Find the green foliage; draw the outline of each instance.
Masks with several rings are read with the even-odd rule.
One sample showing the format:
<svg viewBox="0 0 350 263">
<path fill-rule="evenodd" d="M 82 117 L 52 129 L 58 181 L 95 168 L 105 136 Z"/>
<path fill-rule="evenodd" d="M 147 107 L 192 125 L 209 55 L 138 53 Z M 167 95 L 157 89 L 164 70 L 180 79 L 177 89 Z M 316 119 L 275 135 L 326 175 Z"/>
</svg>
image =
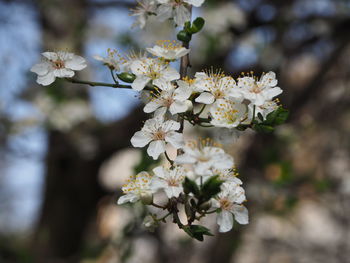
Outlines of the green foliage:
<svg viewBox="0 0 350 263">
<path fill-rule="evenodd" d="M 186 22 L 184 26 L 184 29 L 180 31 L 177 35 L 177 39 L 185 43 L 189 43 L 191 41 L 192 37 L 192 35 L 197 33 L 201 31 L 205 24 L 205 20 L 201 17 L 199 17 L 195 19 L 191 25 L 191 23 L 190 21 Z"/>
<path fill-rule="evenodd" d="M 265 133 L 270 133 L 274 131 L 275 127 L 276 126 L 285 123 L 288 118 L 289 114 L 289 110 L 282 108 L 284 107 L 279 107 L 274 111 L 272 112 L 267 115 L 265 121 L 263 117 L 259 112 L 258 115 L 258 119 L 261 121 L 255 120 L 253 121 L 253 125 L 252 127 L 255 131 Z"/>
<path fill-rule="evenodd" d="M 208 201 L 209 199 L 213 197 L 221 191 L 221 185 L 223 182 L 224 181 L 220 180 L 218 175 L 216 176 L 210 177 L 203 185 L 201 188 L 201 196 L 200 198 L 202 202 Z"/>
<path fill-rule="evenodd" d="M 205 24 L 205 20 L 201 17 L 198 17 L 193 21 L 192 26 L 190 22 L 187 22 L 185 25 L 185 31 L 190 34 L 194 34 L 199 32 L 200 31 L 201 31 Z"/>
<path fill-rule="evenodd" d="M 189 43 L 191 41 L 192 35 L 184 30 L 181 30 L 177 35 L 177 39 L 185 43 Z"/>
<path fill-rule="evenodd" d="M 189 179 L 190 178 L 185 177 L 185 179 L 183 183 L 184 192 L 187 194 L 192 193 L 196 196 L 199 196 L 200 192 L 200 190 L 196 183 L 194 181 Z"/>
<path fill-rule="evenodd" d="M 185 226 L 183 229 L 189 236 L 196 239 L 200 241 L 203 241 L 204 239 L 204 235 L 210 236 L 214 236 L 213 235 L 208 228 L 205 227 L 200 225 L 191 225 L 189 226 Z"/>
</svg>

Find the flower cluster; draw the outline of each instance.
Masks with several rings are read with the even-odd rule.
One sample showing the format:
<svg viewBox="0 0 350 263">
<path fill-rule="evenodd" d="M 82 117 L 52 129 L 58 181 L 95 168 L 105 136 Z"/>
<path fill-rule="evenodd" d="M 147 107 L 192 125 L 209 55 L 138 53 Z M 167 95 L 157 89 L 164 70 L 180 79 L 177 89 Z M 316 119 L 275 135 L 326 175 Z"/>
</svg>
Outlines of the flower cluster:
<svg viewBox="0 0 350 263">
<path fill-rule="evenodd" d="M 153 15 L 160 21 L 164 21 L 168 19 L 173 19 L 176 26 L 182 27 L 185 23 L 191 19 L 191 15 L 189 7 L 193 6 L 196 7 L 200 7 L 204 2 L 204 0 L 140 0 L 137 5 L 135 9 L 132 9 L 132 16 L 135 16 L 137 18 L 133 26 L 139 26 L 140 28 L 144 28 L 146 24 L 148 17 Z"/>
<path fill-rule="evenodd" d="M 108 49 L 107 57 L 95 56 L 96 60 L 101 61 L 111 72 L 113 83 L 90 82 L 73 79 L 74 72 L 86 68 L 85 58 L 66 52 L 43 52 L 44 61 L 33 66 L 31 70 L 38 74 L 37 82 L 42 85 L 49 85 L 57 78 L 63 78 L 73 83 L 87 84 L 91 86 L 105 86 L 117 88 L 129 88 L 141 93 L 144 104 L 143 110 L 151 116 L 131 138 L 132 146 L 140 148 L 147 147 L 147 154 L 154 160 L 166 160 L 167 164 L 153 168 L 152 172 L 144 171 L 129 179 L 122 189 L 123 193 L 117 204 L 133 203 L 140 201 L 145 205 L 153 206 L 161 210 L 167 210 L 167 214 L 160 218 L 151 212 L 144 225 L 151 228 L 161 222 L 166 222 L 167 216 L 172 216 L 174 222 L 190 236 L 198 240 L 203 240 L 203 235 L 212 235 L 206 227 L 193 223 L 216 212 L 220 232 L 226 232 L 232 229 L 234 220 L 241 224 L 248 224 L 248 211 L 243 204 L 246 199 L 241 180 L 237 178 L 237 174 L 233 157 L 225 152 L 222 146 L 209 139 L 190 141 L 184 139 L 185 121 L 191 125 L 208 129 L 215 128 L 218 133 L 241 133 L 249 128 L 259 132 L 272 132 L 276 126 L 285 122 L 289 112 L 281 106 L 277 97 L 283 90 L 277 86 L 276 74 L 272 70 L 257 77 L 252 73 L 242 73 L 237 79 L 219 70 L 204 70 L 189 76 L 185 74 L 189 59 L 189 43 L 193 35 L 201 30 L 205 22 L 203 18 L 197 18 L 191 23 L 191 6 L 200 7 L 205 0 L 140 0 L 133 14 L 137 18 L 137 24 L 144 27 L 148 16 L 153 15 L 162 20 L 172 18 L 176 25 L 184 26 L 177 36 L 182 43 L 168 40 L 156 42 L 154 46 L 141 53 L 132 52 L 127 55 L 122 55 L 115 50 Z M 178 214 L 181 208 L 186 212 L 187 223 L 181 221 Z M 167 152 L 172 147 L 178 153 L 172 160 Z M 162 204 L 154 201 L 159 195 L 164 197 Z M 177 60 L 181 60 L 179 72 L 174 66 Z"/>
<path fill-rule="evenodd" d="M 233 223 L 233 217 L 240 224 L 248 224 L 248 210 L 241 204 L 246 200 L 244 190 L 241 186 L 242 182 L 237 177 L 233 158 L 224 151 L 220 145 L 214 143 L 208 138 L 197 141 L 189 141 L 182 149 L 184 153 L 177 157 L 171 167 L 164 166 L 159 166 L 153 169 L 153 176 L 150 176 L 147 172 L 143 172 L 137 175 L 126 184 L 122 189 L 124 193 L 118 200 L 118 204 L 122 204 L 128 202 L 132 203 L 140 200 L 147 205 L 154 205 L 153 200 L 155 195 L 163 192 L 168 199 L 167 205 L 161 208 L 171 210 L 171 202 L 175 200 L 185 204 L 196 213 L 188 218 L 189 221 L 197 218 L 198 220 L 205 215 L 217 212 L 217 222 L 220 227 L 219 232 L 226 232 L 232 229 Z M 222 183 L 216 186 L 218 194 L 212 197 L 205 194 L 205 188 L 214 185 L 216 181 Z M 190 204 L 185 202 L 190 198 Z M 190 190 L 190 195 L 186 196 Z"/>
</svg>

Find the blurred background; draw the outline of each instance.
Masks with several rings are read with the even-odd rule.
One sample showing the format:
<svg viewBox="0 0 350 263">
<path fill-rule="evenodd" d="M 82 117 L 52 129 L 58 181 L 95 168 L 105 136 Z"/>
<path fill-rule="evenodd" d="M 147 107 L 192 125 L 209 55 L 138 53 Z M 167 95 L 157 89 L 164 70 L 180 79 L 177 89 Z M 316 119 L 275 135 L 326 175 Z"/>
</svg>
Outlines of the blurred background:
<svg viewBox="0 0 350 263">
<path fill-rule="evenodd" d="M 50 50 L 67 50 L 86 57 L 90 66 L 78 75 L 81 79 L 112 82 L 108 69 L 92 59 L 93 55 L 106 55 L 107 48 L 115 48 L 122 52 L 154 45 L 155 40 L 175 38 L 171 23 L 159 23 L 151 19 L 145 30 L 130 29 L 134 19 L 127 14 L 136 2 L 121 0 L 0 0 L 0 244 L 0 262 L 96 262 L 101 263 L 136 262 L 273 263 L 347 263 L 350 255 L 350 0 L 206 0 L 202 7 L 195 10 L 194 16 L 203 16 L 207 22 L 204 30 L 195 36 L 191 44 L 191 73 L 214 66 L 236 77 L 242 72 L 254 71 L 257 75 L 270 70 L 277 72 L 279 85 L 284 91 L 280 102 L 291 111 L 290 119 L 271 136 L 247 132 L 236 143 L 232 140 L 225 143 L 234 157 L 246 190 L 251 223 L 246 226 L 235 225 L 233 231 L 223 234 L 216 233 L 215 219 L 209 219 L 204 223 L 215 231 L 215 237 L 209 237 L 202 243 L 192 240 L 170 223 L 150 233 L 142 227 L 142 208 L 117 207 L 115 202 L 125 179 L 136 170 L 152 164 L 141 151 L 130 148 L 129 138 L 141 127 L 144 118 L 138 94 L 132 91 L 70 84 L 58 80 L 47 88 L 36 84 L 35 75 L 29 72 L 30 67 L 40 60 L 40 52 Z"/>
</svg>

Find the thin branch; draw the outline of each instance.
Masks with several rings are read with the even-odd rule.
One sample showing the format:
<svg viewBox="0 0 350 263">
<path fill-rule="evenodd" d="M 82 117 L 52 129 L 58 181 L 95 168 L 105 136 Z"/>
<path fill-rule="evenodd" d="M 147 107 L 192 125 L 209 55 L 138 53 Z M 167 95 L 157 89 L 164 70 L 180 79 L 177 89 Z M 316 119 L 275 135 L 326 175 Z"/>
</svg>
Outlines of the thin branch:
<svg viewBox="0 0 350 263">
<path fill-rule="evenodd" d="M 102 86 L 116 88 L 120 88 L 131 89 L 131 86 L 129 85 L 114 84 L 101 82 L 96 82 L 80 80 L 71 78 L 66 78 L 66 80 L 72 83 L 79 84 L 85 84 L 93 87 L 98 86 Z"/>
<path fill-rule="evenodd" d="M 88 85 L 94 87 L 99 86 L 103 87 L 119 88 L 128 89 L 132 89 L 131 85 L 127 85 L 119 84 L 118 82 L 114 84 L 110 83 L 98 82 L 87 81 L 70 78 L 66 78 L 66 80 L 72 83 L 77 84 L 83 84 Z M 145 87 L 144 90 L 148 90 L 152 91 L 154 89 L 147 87 Z"/>
</svg>

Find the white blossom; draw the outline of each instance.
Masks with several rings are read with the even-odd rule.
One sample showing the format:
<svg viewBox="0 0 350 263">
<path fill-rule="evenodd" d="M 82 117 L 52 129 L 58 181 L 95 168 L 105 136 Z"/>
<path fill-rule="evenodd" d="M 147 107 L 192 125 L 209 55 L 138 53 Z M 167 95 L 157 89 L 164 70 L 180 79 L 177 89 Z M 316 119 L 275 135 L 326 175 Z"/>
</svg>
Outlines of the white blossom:
<svg viewBox="0 0 350 263">
<path fill-rule="evenodd" d="M 218 99 L 211 107 L 210 112 L 212 119 L 210 123 L 217 127 L 234 128 L 238 126 L 239 124 L 244 123 L 247 119 L 247 106 L 239 101 L 232 100 Z"/>
<path fill-rule="evenodd" d="M 212 175 L 208 176 L 203 176 L 202 180 L 205 181 L 214 175 L 218 175 L 220 180 L 227 182 L 236 183 L 234 184 L 241 185 L 242 183 L 242 182 L 237 176 L 239 175 L 234 167 L 233 168 L 225 169 L 212 169 Z"/>
<path fill-rule="evenodd" d="M 206 75 L 203 75 L 206 73 L 198 72 L 194 75 L 196 76 L 192 79 L 188 77 L 187 76 L 180 80 L 178 80 L 176 81 L 179 88 L 181 88 L 192 91 L 191 92 L 192 95 L 192 93 L 196 93 L 203 92 L 205 89 L 205 83 Z"/>
<path fill-rule="evenodd" d="M 198 176 L 213 175 L 213 169 L 229 169 L 234 165 L 234 161 L 231 155 L 226 154 L 224 150 L 214 143 L 207 139 L 200 140 L 198 144 L 197 141 L 191 141 L 187 142 L 186 146 L 182 148 L 184 153 L 176 157 L 175 162 L 179 164 L 192 164 L 194 169 L 194 173 Z"/>
<path fill-rule="evenodd" d="M 233 218 L 240 224 L 248 224 L 249 220 L 248 219 L 248 210 L 241 204 L 246 200 L 245 193 L 243 188 L 239 186 L 239 184 L 232 182 L 224 182 L 221 187 L 221 191 L 215 199 L 212 199 L 212 207 L 221 209 L 217 216 L 217 223 L 219 226 L 219 232 L 227 232 L 231 230 L 233 226 Z"/>
<path fill-rule="evenodd" d="M 132 84 L 132 88 L 138 91 L 142 90 L 149 82 L 158 87 L 165 86 L 167 82 L 175 80 L 180 78 L 180 74 L 173 68 L 169 66 L 169 64 L 159 60 L 155 59 L 147 58 L 148 59 L 137 60 L 133 61 L 130 67 L 133 74 L 135 74 L 136 78 Z"/>
<path fill-rule="evenodd" d="M 147 51 L 153 55 L 162 58 L 166 60 L 176 60 L 186 55 L 190 52 L 190 50 L 186 48 L 181 46 L 181 44 L 180 44 L 175 41 L 172 41 L 169 40 L 165 41 L 160 41 L 152 48 L 147 48 Z"/>
<path fill-rule="evenodd" d="M 148 16 L 153 14 L 154 15 L 156 14 L 157 4 L 155 0 L 139 0 L 138 2 L 137 0 L 137 5 L 135 9 L 131 9 L 132 12 L 131 15 L 136 17 L 136 21 L 133 23 L 132 27 L 134 27 L 138 26 L 142 29 L 145 27 Z"/>
<path fill-rule="evenodd" d="M 235 80 L 231 76 L 227 76 L 220 72 L 207 74 L 203 72 L 199 75 L 199 74 L 195 75 L 202 80 L 202 89 L 204 92 L 199 95 L 195 100 L 196 102 L 206 104 L 210 104 L 214 103 L 217 99 L 224 99 L 233 98 L 237 100 L 242 100 L 242 96 L 237 86 Z"/>
<path fill-rule="evenodd" d="M 157 18 L 162 21 L 167 20 L 165 19 L 173 18 L 176 25 L 181 27 L 183 26 L 185 22 L 190 21 L 191 15 L 189 9 L 189 5 L 192 5 L 196 7 L 200 7 L 203 4 L 204 0 L 159 0 L 157 1 L 161 4 L 160 5 L 157 10 Z"/>
<path fill-rule="evenodd" d="M 121 67 L 120 68 L 121 64 L 120 56 L 119 55 L 118 59 L 114 56 L 118 53 L 116 52 L 118 51 L 109 49 L 107 51 L 108 54 L 107 57 L 102 57 L 98 55 L 92 56 L 97 60 L 103 62 L 103 64 L 107 66 L 111 69 L 118 71 L 120 71 Z"/>
<path fill-rule="evenodd" d="M 251 120 L 253 118 L 254 106 L 255 106 L 255 117 L 256 120 L 260 120 L 257 118 L 259 112 L 263 117 L 265 119 L 268 114 L 274 111 L 278 108 L 278 104 L 274 101 L 266 101 L 265 103 L 259 106 L 256 106 L 252 104 L 249 104 L 248 107 L 248 118 Z"/>
<path fill-rule="evenodd" d="M 144 60 L 148 59 L 146 52 L 141 52 L 143 51 L 136 52 L 132 50 L 126 55 L 120 57 L 122 64 L 122 70 L 126 72 L 132 72 L 131 67 L 132 64 L 136 61 Z"/>
<path fill-rule="evenodd" d="M 254 77 L 248 76 L 242 77 L 238 79 L 238 85 L 242 94 L 245 99 L 249 100 L 253 104 L 257 106 L 261 106 L 267 101 L 271 101 L 275 97 L 283 92 L 281 88 L 276 87 L 277 83 L 276 74 L 271 71 L 269 73 L 263 74 L 259 80 L 255 79 Z"/>
<path fill-rule="evenodd" d="M 40 63 L 34 65 L 31 69 L 32 72 L 38 74 L 37 83 L 45 86 L 49 85 L 55 81 L 56 77 L 63 78 L 69 78 L 73 77 L 75 73 L 74 71 L 79 71 L 83 69 L 87 66 L 84 58 L 68 52 L 58 51 L 60 52 L 46 52 L 42 53 L 44 60 Z"/>
<path fill-rule="evenodd" d="M 159 155 L 165 152 L 165 147 L 166 143 L 170 143 L 174 147 L 177 149 L 183 147 L 183 138 L 181 133 L 174 132 L 180 128 L 180 123 L 176 122 L 172 120 L 164 121 L 164 116 L 158 116 L 153 118 L 146 121 L 141 131 L 136 132 L 132 138 L 131 137 L 131 142 L 134 147 L 143 147 L 149 144 L 147 152 L 154 160 L 158 159 Z"/>
<path fill-rule="evenodd" d="M 186 173 L 185 169 L 180 166 L 176 166 L 172 169 L 168 168 L 163 167 L 165 166 L 160 166 L 155 168 L 154 167 L 153 171 L 155 175 L 152 179 L 151 183 L 151 187 L 153 191 L 164 190 L 168 198 L 177 197 L 183 192 L 183 189 L 182 184 L 184 180 Z"/>
<path fill-rule="evenodd" d="M 149 113 L 153 112 L 158 109 L 164 108 L 169 110 L 172 115 L 179 113 L 186 112 L 191 104 L 191 101 L 187 99 L 191 96 L 191 90 L 184 88 L 180 88 L 182 87 L 176 88 L 170 81 L 164 86 L 159 87 L 162 89 L 151 92 L 151 97 L 150 101 L 146 104 L 144 108 L 144 112 Z"/>
<path fill-rule="evenodd" d="M 143 171 L 135 176 L 135 178 L 131 177 L 127 182 L 122 188 L 124 195 L 119 198 L 118 201 L 118 205 L 123 204 L 129 202 L 133 203 L 138 201 L 139 200 L 148 196 L 150 196 L 154 193 L 150 187 L 151 179 L 152 178 L 148 173 Z"/>
</svg>

